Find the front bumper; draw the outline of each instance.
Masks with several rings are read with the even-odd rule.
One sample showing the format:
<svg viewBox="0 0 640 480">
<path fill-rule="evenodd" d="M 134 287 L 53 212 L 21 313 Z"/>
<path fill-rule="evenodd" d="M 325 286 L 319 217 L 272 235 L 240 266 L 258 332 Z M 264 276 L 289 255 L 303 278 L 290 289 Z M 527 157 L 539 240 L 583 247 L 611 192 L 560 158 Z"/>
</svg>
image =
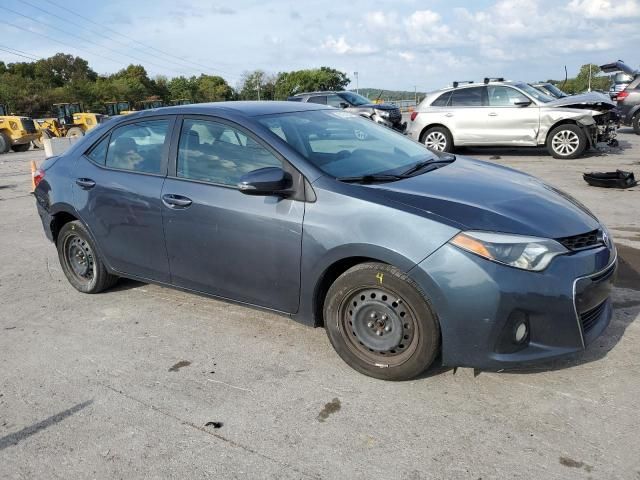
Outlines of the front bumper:
<svg viewBox="0 0 640 480">
<path fill-rule="evenodd" d="M 407 122 L 395 122 L 395 123 L 377 116 L 376 117 L 375 121 L 380 124 L 386 127 L 404 134 L 407 128 Z"/>
<path fill-rule="evenodd" d="M 442 356 L 444 365 L 492 369 L 500 369 L 553 358 L 581 351 L 605 330 L 613 314 L 609 294 L 617 265 L 616 254 L 604 246 L 556 257 L 544 272 L 529 272 L 494 263 L 446 244 L 410 271 L 410 274 L 424 290 L 432 303 L 440 321 L 442 337 Z M 529 325 L 528 339 L 519 345 L 513 340 L 513 333 L 516 325 L 523 320 Z"/>
</svg>

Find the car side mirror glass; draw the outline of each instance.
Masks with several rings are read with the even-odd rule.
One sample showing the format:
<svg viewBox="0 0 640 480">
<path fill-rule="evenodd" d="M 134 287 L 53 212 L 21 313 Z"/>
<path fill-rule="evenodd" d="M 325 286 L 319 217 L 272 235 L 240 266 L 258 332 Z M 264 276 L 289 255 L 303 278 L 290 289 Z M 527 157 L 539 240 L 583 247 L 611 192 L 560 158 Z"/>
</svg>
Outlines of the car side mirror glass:
<svg viewBox="0 0 640 480">
<path fill-rule="evenodd" d="M 525 107 L 529 106 L 532 102 L 531 100 L 522 100 L 514 102 L 514 105 L 520 107 Z"/>
<path fill-rule="evenodd" d="M 340 108 L 345 109 L 349 107 L 350 106 L 349 104 L 344 102 L 340 102 Z"/>
<path fill-rule="evenodd" d="M 262 195 L 264 196 L 273 195 L 286 197 L 292 194 L 292 176 L 279 167 L 266 167 L 251 171 L 242 176 L 237 186 L 242 193 L 249 195 Z"/>
</svg>

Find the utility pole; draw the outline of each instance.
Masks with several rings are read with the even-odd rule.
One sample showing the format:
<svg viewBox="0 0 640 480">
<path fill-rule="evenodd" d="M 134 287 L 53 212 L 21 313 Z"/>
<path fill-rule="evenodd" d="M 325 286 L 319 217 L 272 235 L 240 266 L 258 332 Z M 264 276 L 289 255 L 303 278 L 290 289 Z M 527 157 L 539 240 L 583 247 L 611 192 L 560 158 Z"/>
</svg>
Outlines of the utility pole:
<svg viewBox="0 0 640 480">
<path fill-rule="evenodd" d="M 260 101 L 260 88 L 261 76 L 261 72 L 257 72 L 256 74 L 257 92 L 258 97 L 258 101 Z"/>
<path fill-rule="evenodd" d="M 591 83 L 592 69 L 592 65 L 590 62 L 589 67 L 589 74 L 588 87 L 588 91 L 591 92 Z"/>
<path fill-rule="evenodd" d="M 417 86 L 414 86 L 414 101 L 417 106 L 418 101 L 417 103 Z"/>
<path fill-rule="evenodd" d="M 354 75 L 356 80 L 356 93 L 359 93 L 359 81 L 358 72 L 356 71 L 354 71 Z"/>
</svg>

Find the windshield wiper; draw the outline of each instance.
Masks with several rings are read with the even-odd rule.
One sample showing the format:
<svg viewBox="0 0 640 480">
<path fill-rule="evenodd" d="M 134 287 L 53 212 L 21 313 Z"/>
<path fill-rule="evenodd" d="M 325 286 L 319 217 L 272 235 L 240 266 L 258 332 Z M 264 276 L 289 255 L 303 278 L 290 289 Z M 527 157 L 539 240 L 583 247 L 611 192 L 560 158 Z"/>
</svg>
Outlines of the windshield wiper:
<svg viewBox="0 0 640 480">
<path fill-rule="evenodd" d="M 434 159 L 420 161 L 411 166 L 410 168 L 400 174 L 402 177 L 406 177 L 416 173 L 430 166 L 434 168 L 430 168 L 422 173 L 426 173 L 426 171 L 431 171 L 441 167 L 443 164 L 447 164 L 452 163 L 456 159 L 455 155 L 447 155 L 449 156 L 444 156 Z"/>
<path fill-rule="evenodd" d="M 347 183 L 362 183 L 369 184 L 367 183 L 390 182 L 400 180 L 407 177 L 403 175 L 383 174 L 368 174 L 360 176 L 338 177 L 337 180 Z"/>
</svg>

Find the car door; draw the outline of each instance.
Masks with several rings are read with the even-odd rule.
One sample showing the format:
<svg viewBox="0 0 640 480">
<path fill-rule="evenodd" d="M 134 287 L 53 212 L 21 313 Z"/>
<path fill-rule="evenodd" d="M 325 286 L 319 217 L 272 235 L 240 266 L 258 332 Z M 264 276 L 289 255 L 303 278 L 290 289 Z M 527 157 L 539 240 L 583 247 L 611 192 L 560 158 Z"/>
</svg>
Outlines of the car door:
<svg viewBox="0 0 640 480">
<path fill-rule="evenodd" d="M 164 240 L 160 194 L 166 173 L 170 133 L 174 120 L 171 116 L 132 121 L 116 128 L 101 138 L 78 162 L 74 170 L 73 198 L 77 211 L 88 226 L 108 264 L 119 272 L 146 279 L 164 282 L 169 281 L 169 270 Z"/>
<path fill-rule="evenodd" d="M 237 125 L 210 117 L 183 117 L 180 129 L 174 135 L 169 176 L 162 190 L 164 227 L 171 274 L 171 282 L 178 286 L 243 302 L 292 313 L 298 308 L 300 282 L 300 263 L 304 202 L 275 196 L 252 196 L 241 193 L 237 186 L 243 174 L 256 169 L 272 166 L 282 167 L 285 162 L 275 151 Z"/>
<path fill-rule="evenodd" d="M 443 120 L 444 125 L 448 127 L 452 134 L 455 145 L 480 145 L 485 143 L 485 133 L 487 121 L 486 102 L 486 87 L 482 86 L 475 87 L 466 87 L 453 90 L 446 107 L 440 109 L 440 116 Z"/>
<path fill-rule="evenodd" d="M 540 124 L 540 109 L 531 99 L 513 87 L 502 85 L 487 85 L 487 91 L 488 101 L 486 138 L 488 143 L 495 145 L 512 145 L 535 146 Z"/>
</svg>

